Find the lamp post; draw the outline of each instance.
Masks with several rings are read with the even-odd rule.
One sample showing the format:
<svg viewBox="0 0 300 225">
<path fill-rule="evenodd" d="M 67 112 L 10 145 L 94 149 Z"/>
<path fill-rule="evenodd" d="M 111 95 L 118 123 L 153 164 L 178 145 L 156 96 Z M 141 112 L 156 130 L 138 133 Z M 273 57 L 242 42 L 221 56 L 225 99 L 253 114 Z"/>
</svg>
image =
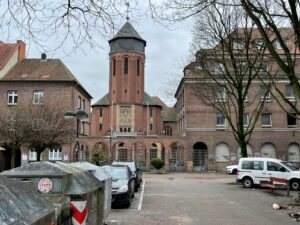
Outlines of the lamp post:
<svg viewBox="0 0 300 225">
<path fill-rule="evenodd" d="M 77 161 L 76 160 L 76 153 L 79 149 L 79 133 L 80 121 L 84 120 L 88 118 L 88 114 L 85 111 L 81 110 L 76 111 L 78 112 L 73 112 L 69 111 L 64 114 L 65 119 L 71 119 L 76 118 L 76 142 L 73 154 L 73 162 Z"/>
</svg>

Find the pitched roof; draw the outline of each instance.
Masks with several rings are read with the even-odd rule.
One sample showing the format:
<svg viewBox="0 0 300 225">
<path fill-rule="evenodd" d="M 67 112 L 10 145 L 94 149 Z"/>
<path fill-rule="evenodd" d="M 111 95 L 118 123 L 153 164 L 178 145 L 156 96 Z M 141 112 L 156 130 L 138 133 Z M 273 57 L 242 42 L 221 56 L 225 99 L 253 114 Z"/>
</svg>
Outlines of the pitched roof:
<svg viewBox="0 0 300 225">
<path fill-rule="evenodd" d="M 176 111 L 174 107 L 167 107 L 163 108 L 163 121 L 176 121 Z"/>
<path fill-rule="evenodd" d="M 24 59 L 17 63 L 0 81 L 72 81 L 78 84 L 81 89 L 91 98 L 92 97 L 83 87 L 73 74 L 69 70 L 60 59 L 48 59 L 44 60 L 38 59 Z"/>
<path fill-rule="evenodd" d="M 152 97 L 148 94 L 145 91 L 144 94 L 144 100 L 143 105 L 155 106 L 159 106 L 163 107 L 166 105 L 157 97 Z M 108 93 L 102 97 L 102 98 L 92 105 L 93 106 L 106 106 L 110 105 L 109 100 L 109 93 Z M 158 99 L 160 100 L 157 100 Z"/>
<path fill-rule="evenodd" d="M 18 48 L 18 43 L 13 44 L 7 43 L 3 43 L 1 40 L 0 43 L 0 69 L 2 69 Z"/>
<path fill-rule="evenodd" d="M 110 42 L 120 38 L 131 38 L 136 39 L 142 41 L 146 46 L 146 41 L 141 37 L 131 24 L 127 21 L 123 26 L 111 40 L 108 41 Z"/>
</svg>

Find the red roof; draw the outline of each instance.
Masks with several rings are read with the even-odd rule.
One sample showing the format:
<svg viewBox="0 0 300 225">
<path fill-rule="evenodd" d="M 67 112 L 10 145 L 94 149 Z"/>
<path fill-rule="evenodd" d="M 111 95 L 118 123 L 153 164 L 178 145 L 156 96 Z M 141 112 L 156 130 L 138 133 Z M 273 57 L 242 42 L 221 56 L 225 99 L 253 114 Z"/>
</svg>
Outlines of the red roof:
<svg viewBox="0 0 300 225">
<path fill-rule="evenodd" d="M 18 57 L 18 61 L 23 59 L 24 57 L 25 59 L 25 43 L 19 40 L 15 43 L 5 43 L 1 41 L 0 42 L 0 70 L 1 68 L 2 70 L 9 60 L 18 49 L 22 47 L 23 49 L 19 51 Z"/>
</svg>

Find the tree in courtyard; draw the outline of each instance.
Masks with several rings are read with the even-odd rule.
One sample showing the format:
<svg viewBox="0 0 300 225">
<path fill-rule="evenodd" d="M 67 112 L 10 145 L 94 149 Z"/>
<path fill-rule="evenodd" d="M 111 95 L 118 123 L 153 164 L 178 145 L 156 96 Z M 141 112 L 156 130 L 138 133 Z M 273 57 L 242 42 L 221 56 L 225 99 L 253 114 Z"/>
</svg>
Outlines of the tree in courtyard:
<svg viewBox="0 0 300 225">
<path fill-rule="evenodd" d="M 59 104 L 49 103 L 45 103 L 42 105 L 29 107 L 29 109 L 31 116 L 29 119 L 32 121 L 31 134 L 30 138 L 27 142 L 28 147 L 34 150 L 37 154 L 37 161 L 40 161 L 40 156 L 43 151 L 47 148 L 51 148 L 51 146 L 56 145 L 61 145 L 67 142 L 73 133 L 71 129 L 71 121 L 66 120 L 64 117 L 65 112 L 62 107 L 59 106 Z"/>
<path fill-rule="evenodd" d="M 31 130 L 32 124 L 30 120 L 31 115 L 28 110 L 24 110 L 24 108 L 16 106 L 4 111 L 0 117 L 0 145 L 5 147 L 5 149 L 11 153 L 11 168 L 15 167 L 17 151 L 20 151 L 20 148 L 23 144 L 27 143 L 31 136 Z"/>
<path fill-rule="evenodd" d="M 69 138 L 73 132 L 72 131 L 70 122 L 64 118 L 64 110 L 57 104 L 45 103 L 41 105 L 18 105 L 5 110 L 0 118 L 0 144 L 11 151 L 11 168 L 15 168 L 16 152 L 20 150 L 21 146 L 26 146 L 27 148 L 35 150 L 37 153 L 37 159 L 39 162 L 41 153 L 47 148 L 49 148 L 55 144 L 64 144 Z"/>
<path fill-rule="evenodd" d="M 247 145 L 251 137 L 254 128 L 264 108 L 264 101 L 270 90 L 272 83 L 267 81 L 270 76 L 266 75 L 269 73 L 265 66 L 266 62 L 264 58 L 265 49 L 264 45 L 257 44 L 257 32 L 252 22 L 243 10 L 242 6 L 223 6 L 216 4 L 210 4 L 205 10 L 198 14 L 194 31 L 194 43 L 197 49 L 201 48 L 196 55 L 196 61 L 190 65 L 193 71 L 192 78 L 196 78 L 196 82 L 192 83 L 194 92 L 201 100 L 205 104 L 214 108 L 217 110 L 217 123 L 224 126 L 226 122 L 232 130 L 233 135 L 240 147 L 242 157 L 247 157 Z M 260 91 L 261 86 L 254 85 L 254 81 L 261 83 L 259 78 L 263 78 L 266 83 L 263 94 Z"/>
</svg>

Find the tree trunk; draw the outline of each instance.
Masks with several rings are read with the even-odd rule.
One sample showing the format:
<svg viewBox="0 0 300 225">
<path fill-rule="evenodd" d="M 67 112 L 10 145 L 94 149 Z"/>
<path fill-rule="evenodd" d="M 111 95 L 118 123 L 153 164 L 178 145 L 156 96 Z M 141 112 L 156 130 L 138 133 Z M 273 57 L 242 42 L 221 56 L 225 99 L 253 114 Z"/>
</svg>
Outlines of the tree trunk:
<svg viewBox="0 0 300 225">
<path fill-rule="evenodd" d="M 241 143 L 240 142 L 241 153 L 241 157 L 248 157 L 247 150 L 247 144 L 243 139 Z"/>
<path fill-rule="evenodd" d="M 42 152 L 38 151 L 37 152 L 37 161 L 40 161 L 41 155 Z"/>
</svg>

